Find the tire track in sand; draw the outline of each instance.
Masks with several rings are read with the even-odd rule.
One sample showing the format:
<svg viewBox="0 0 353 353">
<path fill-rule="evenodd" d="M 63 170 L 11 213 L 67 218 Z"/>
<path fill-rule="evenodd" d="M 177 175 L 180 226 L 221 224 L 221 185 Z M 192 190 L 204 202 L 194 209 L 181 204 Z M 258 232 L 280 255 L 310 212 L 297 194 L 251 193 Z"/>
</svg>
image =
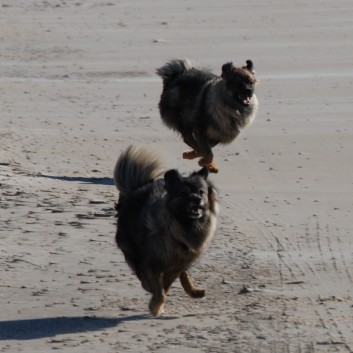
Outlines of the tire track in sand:
<svg viewBox="0 0 353 353">
<path fill-rule="evenodd" d="M 286 233 L 286 228 L 290 229 L 260 215 L 256 210 L 236 204 L 235 208 L 243 213 L 248 220 L 252 219 L 251 225 L 257 229 L 257 234 L 253 235 L 260 247 L 276 254 L 277 260 L 273 264 L 279 280 L 279 285 L 285 295 L 298 295 L 301 305 L 296 308 L 302 312 L 303 321 L 318 329 L 318 334 L 308 342 L 319 351 L 328 348 L 327 352 L 335 351 L 353 353 L 353 332 L 351 323 L 352 319 L 352 300 L 351 291 L 353 280 L 351 269 L 352 265 L 352 244 L 347 244 L 346 238 L 342 240 L 342 232 L 337 226 L 333 233 L 327 223 L 322 226 L 320 220 L 310 221 L 302 225 L 304 237 L 300 233 L 300 227 L 295 228 L 295 233 Z M 290 304 L 284 304 L 283 311 L 291 312 Z M 317 350 L 313 348 L 312 353 Z"/>
</svg>

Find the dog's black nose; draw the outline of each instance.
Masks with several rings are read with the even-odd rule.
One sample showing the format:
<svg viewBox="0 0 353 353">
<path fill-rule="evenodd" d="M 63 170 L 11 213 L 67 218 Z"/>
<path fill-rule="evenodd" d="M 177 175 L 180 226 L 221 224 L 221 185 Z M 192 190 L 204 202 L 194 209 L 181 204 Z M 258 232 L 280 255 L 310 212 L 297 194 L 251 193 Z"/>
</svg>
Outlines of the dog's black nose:
<svg viewBox="0 0 353 353">
<path fill-rule="evenodd" d="M 250 87 L 246 87 L 245 90 L 245 94 L 250 97 L 253 95 L 253 89 Z"/>
<path fill-rule="evenodd" d="M 202 201 L 202 198 L 198 195 L 192 195 L 191 200 L 194 204 L 198 206 L 201 205 Z"/>
</svg>

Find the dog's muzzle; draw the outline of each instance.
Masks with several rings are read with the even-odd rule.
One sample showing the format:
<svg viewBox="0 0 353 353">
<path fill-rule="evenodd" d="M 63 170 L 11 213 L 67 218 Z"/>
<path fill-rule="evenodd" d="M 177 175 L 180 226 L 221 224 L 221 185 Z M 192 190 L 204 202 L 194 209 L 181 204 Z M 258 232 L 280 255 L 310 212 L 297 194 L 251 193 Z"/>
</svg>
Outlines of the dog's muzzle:
<svg viewBox="0 0 353 353">
<path fill-rule="evenodd" d="M 204 213 L 205 209 L 205 204 L 201 197 L 197 196 L 195 196 L 191 199 L 190 203 L 190 207 L 189 205 L 188 212 L 190 217 L 193 218 L 197 219 L 202 217 Z"/>
</svg>

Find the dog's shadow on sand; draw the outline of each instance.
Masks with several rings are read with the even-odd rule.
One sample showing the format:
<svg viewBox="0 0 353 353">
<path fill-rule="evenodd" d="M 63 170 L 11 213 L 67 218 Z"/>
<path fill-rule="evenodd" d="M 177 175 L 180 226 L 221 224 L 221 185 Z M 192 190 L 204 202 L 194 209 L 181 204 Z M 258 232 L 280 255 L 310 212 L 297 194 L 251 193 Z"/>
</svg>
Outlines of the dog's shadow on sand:
<svg viewBox="0 0 353 353">
<path fill-rule="evenodd" d="M 73 334 L 87 332 L 99 331 L 108 328 L 115 327 L 124 322 L 142 320 L 150 318 L 152 317 L 147 314 L 133 315 L 120 318 L 96 317 L 95 316 L 91 317 L 86 316 L 78 317 L 62 317 L 42 318 L 22 320 L 4 321 L 0 321 L 0 341 L 9 340 L 29 340 L 52 337 L 64 334 Z"/>
<path fill-rule="evenodd" d="M 112 178 L 104 177 L 89 177 L 69 176 L 58 176 L 52 175 L 38 174 L 37 177 L 44 178 L 52 179 L 70 182 L 74 182 L 90 184 L 107 185 L 107 186 L 114 185 L 114 182 Z"/>
</svg>

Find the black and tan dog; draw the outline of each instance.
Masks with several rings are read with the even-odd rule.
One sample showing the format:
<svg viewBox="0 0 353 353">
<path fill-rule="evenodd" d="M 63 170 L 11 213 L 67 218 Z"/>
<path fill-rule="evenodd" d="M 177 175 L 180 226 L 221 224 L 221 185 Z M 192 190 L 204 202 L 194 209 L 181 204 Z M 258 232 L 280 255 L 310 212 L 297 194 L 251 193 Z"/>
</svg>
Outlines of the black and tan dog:
<svg viewBox="0 0 353 353">
<path fill-rule="evenodd" d="M 122 251 L 128 264 L 141 282 L 143 288 L 153 295 L 149 305 L 151 313 L 156 316 L 162 313 L 168 290 L 174 281 L 179 278 L 184 289 L 191 297 L 200 298 L 205 295 L 205 291 L 195 287 L 187 271 L 190 266 L 202 253 L 215 232 L 218 209 L 218 205 L 215 188 L 208 179 L 208 171 L 206 167 L 186 177 L 181 176 L 177 170 L 170 170 L 164 173 L 164 177 L 158 178 L 161 174 L 161 163 L 156 155 L 143 149 L 130 146 L 126 151 L 121 154 L 115 166 L 114 177 L 117 188 L 120 192 L 117 206 L 118 212 L 118 220 L 116 237 L 117 245 Z"/>
<path fill-rule="evenodd" d="M 212 147 L 220 143 L 225 144 L 231 143 L 239 134 L 243 128 L 251 123 L 255 117 L 258 106 L 257 96 L 253 92 L 257 81 L 254 75 L 254 67 L 251 60 L 246 60 L 246 66 L 235 68 L 231 62 L 223 64 L 221 76 L 217 76 L 206 70 L 198 68 L 190 61 L 178 59 L 170 62 L 155 71 L 163 80 L 163 89 L 159 105 L 161 117 L 166 125 L 181 134 L 184 142 L 193 149 L 184 153 L 182 158 L 191 159 L 201 157 L 199 164 L 207 167 L 212 172 L 218 172 L 218 168 L 213 161 Z"/>
</svg>

